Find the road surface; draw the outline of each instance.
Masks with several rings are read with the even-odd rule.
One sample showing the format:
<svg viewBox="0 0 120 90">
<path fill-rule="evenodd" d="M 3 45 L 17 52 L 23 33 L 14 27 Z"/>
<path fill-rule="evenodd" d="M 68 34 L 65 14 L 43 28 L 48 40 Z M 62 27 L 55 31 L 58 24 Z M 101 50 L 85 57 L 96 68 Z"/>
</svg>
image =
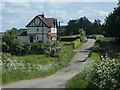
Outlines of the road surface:
<svg viewBox="0 0 120 90">
<path fill-rule="evenodd" d="M 95 40 L 93 39 L 88 39 L 88 41 L 82 45 L 82 47 L 74 51 L 77 52 L 76 54 L 69 64 L 61 70 L 50 76 L 43 78 L 39 78 L 28 80 L 23 80 L 13 83 L 1 86 L 3 87 L 1 88 L 63 88 L 65 87 L 65 83 L 74 76 L 80 72 L 83 65 L 83 64 L 89 55 L 93 46 L 95 42 Z"/>
</svg>

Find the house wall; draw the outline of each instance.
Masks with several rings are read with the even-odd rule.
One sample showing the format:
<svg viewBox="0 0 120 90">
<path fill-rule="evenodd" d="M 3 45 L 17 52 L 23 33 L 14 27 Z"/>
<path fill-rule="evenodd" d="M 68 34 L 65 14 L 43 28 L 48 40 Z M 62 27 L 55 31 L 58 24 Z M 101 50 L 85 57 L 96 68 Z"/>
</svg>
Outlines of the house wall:
<svg viewBox="0 0 120 90">
<path fill-rule="evenodd" d="M 43 42 L 47 41 L 48 39 L 47 35 L 42 35 L 44 36 L 40 35 L 36 35 L 36 41 L 38 42 L 43 40 Z"/>
<path fill-rule="evenodd" d="M 17 39 L 21 41 L 22 42 L 30 42 L 29 37 L 30 36 L 17 36 Z"/>
<path fill-rule="evenodd" d="M 51 33 L 56 33 L 56 36 L 57 34 L 57 28 L 55 27 L 54 29 L 52 26 L 51 31 Z M 53 39 L 51 40 L 57 40 L 57 36 L 56 37 L 55 36 L 51 38 Z"/>
<path fill-rule="evenodd" d="M 51 33 L 57 33 L 57 28 L 53 28 L 52 26 L 51 31 Z"/>
<path fill-rule="evenodd" d="M 27 27 L 27 34 L 33 34 L 33 33 L 37 34 L 48 33 L 49 28 L 45 27 L 38 27 L 38 29 L 37 31 L 37 27 Z M 43 29 L 43 33 L 42 31 Z"/>
<path fill-rule="evenodd" d="M 43 42 L 47 41 L 48 37 L 47 36 L 49 30 L 50 32 L 50 28 L 46 27 L 38 27 L 39 30 L 37 32 L 37 27 L 27 27 L 27 35 L 30 36 L 35 36 L 35 39 L 34 37 L 33 42 L 36 42 L 44 40 L 43 41 Z M 43 29 L 43 33 L 42 31 Z M 43 34 L 43 38 L 42 36 Z"/>
</svg>

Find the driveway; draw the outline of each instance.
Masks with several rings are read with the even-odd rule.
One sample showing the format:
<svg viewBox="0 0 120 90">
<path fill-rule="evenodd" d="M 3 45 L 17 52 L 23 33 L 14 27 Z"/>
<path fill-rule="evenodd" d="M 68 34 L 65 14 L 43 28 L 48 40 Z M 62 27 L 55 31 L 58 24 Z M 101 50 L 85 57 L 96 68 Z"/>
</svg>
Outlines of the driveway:
<svg viewBox="0 0 120 90">
<path fill-rule="evenodd" d="M 28 80 L 22 80 L 14 83 L 8 84 L 3 86 L 3 88 L 63 88 L 65 87 L 65 83 L 74 76 L 80 72 L 83 65 L 83 64 L 89 55 L 93 46 L 95 42 L 95 40 L 93 39 L 88 39 L 88 41 L 82 45 L 82 47 L 76 50 L 73 51 L 77 52 L 76 54 L 69 64 L 61 70 L 50 76 L 43 78 L 39 78 Z"/>
</svg>

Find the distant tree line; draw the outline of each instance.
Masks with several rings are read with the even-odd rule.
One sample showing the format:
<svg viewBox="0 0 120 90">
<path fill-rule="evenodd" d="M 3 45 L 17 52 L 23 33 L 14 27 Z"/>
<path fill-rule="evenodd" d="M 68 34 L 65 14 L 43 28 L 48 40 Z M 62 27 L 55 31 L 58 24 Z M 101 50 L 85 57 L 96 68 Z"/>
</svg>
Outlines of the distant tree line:
<svg viewBox="0 0 120 90">
<path fill-rule="evenodd" d="M 81 17 L 80 19 L 72 20 L 69 21 L 67 26 L 66 27 L 65 35 L 74 35 L 79 34 L 79 29 L 84 29 L 85 30 L 87 35 L 94 34 L 103 34 L 101 22 L 99 19 L 95 19 L 93 23 L 86 17 Z"/>
<path fill-rule="evenodd" d="M 116 37 L 116 40 L 120 40 L 120 2 L 119 2 L 117 7 L 113 9 L 115 10 L 114 11 L 110 13 L 109 14 L 106 18 L 103 24 L 100 23 L 102 22 L 98 19 L 95 19 L 94 22 L 92 22 L 86 17 L 82 17 L 79 19 L 71 20 L 69 21 L 67 26 L 66 27 L 65 32 L 64 30 L 64 35 L 74 35 L 79 34 L 79 29 L 83 29 L 85 30 L 87 35 L 96 34 L 101 34 L 105 36 L 114 37 Z"/>
</svg>

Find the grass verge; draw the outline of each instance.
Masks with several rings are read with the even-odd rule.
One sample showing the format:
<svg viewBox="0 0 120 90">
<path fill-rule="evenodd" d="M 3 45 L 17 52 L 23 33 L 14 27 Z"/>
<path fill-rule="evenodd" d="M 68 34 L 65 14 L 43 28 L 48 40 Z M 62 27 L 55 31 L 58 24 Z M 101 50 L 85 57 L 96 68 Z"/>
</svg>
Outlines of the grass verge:
<svg viewBox="0 0 120 90">
<path fill-rule="evenodd" d="M 90 81 L 92 77 L 91 78 L 92 74 L 92 68 L 94 67 L 94 63 L 99 61 L 100 59 L 100 58 L 99 54 L 95 53 L 92 53 L 91 55 L 85 63 L 84 62 L 83 68 L 80 73 L 68 81 L 66 85 L 66 88 L 79 88 L 86 89 L 89 85 Z"/>
<path fill-rule="evenodd" d="M 93 72 L 95 73 L 97 72 L 92 71 L 94 67 L 94 64 L 92 62 L 99 63 L 99 62 L 101 59 L 101 57 L 99 56 L 103 55 L 103 56 L 107 53 L 110 57 L 110 58 L 114 57 L 115 58 L 120 57 L 119 55 L 120 55 L 119 53 L 120 49 L 118 45 L 119 44 L 115 42 L 115 38 L 111 37 L 105 37 L 99 36 L 101 37 L 97 37 L 97 40 L 93 48 L 93 50 L 91 54 L 86 63 L 89 62 L 91 62 L 84 66 L 84 69 L 77 75 L 68 81 L 66 85 L 66 88 L 81 88 L 85 90 L 89 88 L 94 88 L 90 86 L 90 85 L 92 78 Z"/>
<path fill-rule="evenodd" d="M 42 70 L 45 69 L 43 65 L 43 69 L 41 70 L 42 69 L 38 70 L 40 69 L 37 70 L 32 68 L 28 70 L 29 69 L 25 70 L 22 71 L 20 67 L 19 69 L 15 71 L 16 70 L 11 69 L 11 71 L 7 71 L 9 70 L 5 71 L 7 72 L 3 71 L 6 72 L 2 74 L 2 84 L 5 84 L 13 82 L 20 80 L 30 79 L 39 77 L 43 77 L 53 74 L 68 64 L 68 63 L 72 58 L 74 55 L 74 54 L 73 50 L 71 46 L 63 46 L 63 47 L 60 53 L 60 58 L 58 62 L 58 58 L 52 58 L 44 56 L 38 55 L 32 55 L 22 56 L 18 56 L 18 59 L 23 61 L 23 63 L 28 62 L 26 63 L 30 62 L 29 63 L 36 61 L 34 62 L 38 62 L 38 64 L 43 64 L 45 65 L 49 63 L 49 64 L 53 63 L 55 64 L 52 64 L 52 68 L 45 66 L 45 67 L 49 68 L 45 70 Z M 5 58 L 10 60 L 15 58 L 15 56 L 9 56 L 11 55 L 7 56 L 9 57 L 5 56 L 4 60 Z M 33 67 L 35 68 L 34 65 Z M 3 69 L 5 70 L 7 69 Z"/>
</svg>

